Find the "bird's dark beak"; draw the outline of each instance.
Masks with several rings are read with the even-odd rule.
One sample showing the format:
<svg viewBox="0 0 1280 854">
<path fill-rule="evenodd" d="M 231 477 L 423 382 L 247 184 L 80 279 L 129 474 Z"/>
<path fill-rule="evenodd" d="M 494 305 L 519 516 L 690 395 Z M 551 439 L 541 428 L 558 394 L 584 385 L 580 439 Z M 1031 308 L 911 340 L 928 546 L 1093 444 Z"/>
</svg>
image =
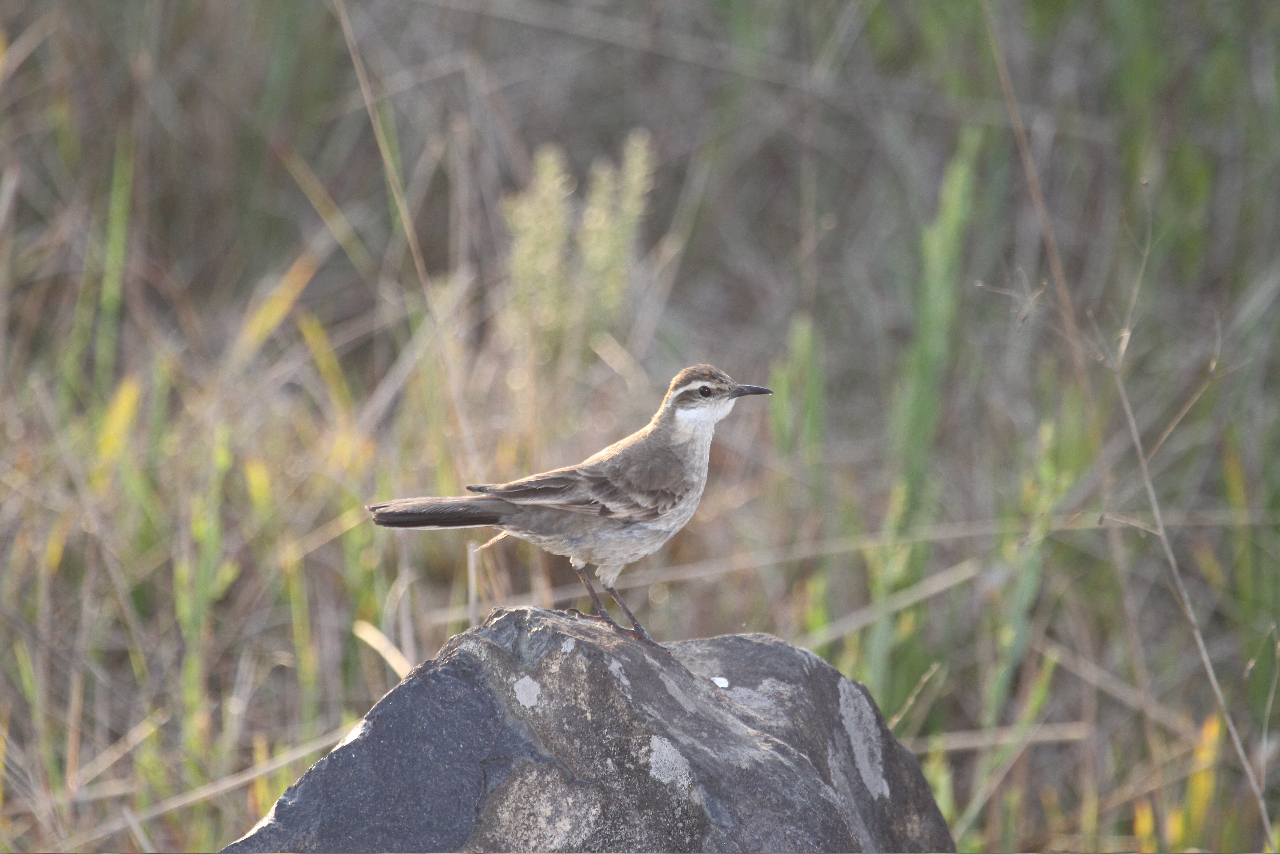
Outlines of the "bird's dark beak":
<svg viewBox="0 0 1280 854">
<path fill-rule="evenodd" d="M 746 385 L 739 385 L 730 392 L 729 396 L 731 399 L 747 395 L 772 394 L 771 390 L 765 387 Z"/>
</svg>

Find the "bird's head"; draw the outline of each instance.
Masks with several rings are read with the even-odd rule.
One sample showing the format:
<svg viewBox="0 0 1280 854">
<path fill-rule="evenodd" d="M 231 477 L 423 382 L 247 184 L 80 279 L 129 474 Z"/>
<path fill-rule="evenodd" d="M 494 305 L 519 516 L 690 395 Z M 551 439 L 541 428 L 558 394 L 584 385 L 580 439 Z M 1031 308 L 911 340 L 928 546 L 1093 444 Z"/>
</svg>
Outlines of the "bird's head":
<svg viewBox="0 0 1280 854">
<path fill-rule="evenodd" d="M 709 365 L 696 365 L 683 370 L 673 378 L 657 417 L 662 420 L 670 419 L 680 433 L 696 433 L 711 429 L 730 412 L 736 399 L 741 396 L 772 393 L 770 389 L 737 383 L 722 371 Z"/>
</svg>

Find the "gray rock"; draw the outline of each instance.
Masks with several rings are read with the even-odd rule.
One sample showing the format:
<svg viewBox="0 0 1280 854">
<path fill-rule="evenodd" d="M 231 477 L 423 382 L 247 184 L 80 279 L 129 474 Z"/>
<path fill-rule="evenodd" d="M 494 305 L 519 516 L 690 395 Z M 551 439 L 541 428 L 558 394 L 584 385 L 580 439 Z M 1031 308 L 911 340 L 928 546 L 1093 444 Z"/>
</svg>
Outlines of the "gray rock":
<svg viewBox="0 0 1280 854">
<path fill-rule="evenodd" d="M 539 609 L 496 610 L 484 625 L 456 637 L 378 702 L 345 741 L 305 773 L 252 831 L 225 851 L 865 851 L 954 850 L 954 843 L 913 755 L 894 739 L 867 691 L 812 654 L 765 635 L 740 635 L 668 644 L 665 651 L 620 635 L 597 623 Z"/>
</svg>

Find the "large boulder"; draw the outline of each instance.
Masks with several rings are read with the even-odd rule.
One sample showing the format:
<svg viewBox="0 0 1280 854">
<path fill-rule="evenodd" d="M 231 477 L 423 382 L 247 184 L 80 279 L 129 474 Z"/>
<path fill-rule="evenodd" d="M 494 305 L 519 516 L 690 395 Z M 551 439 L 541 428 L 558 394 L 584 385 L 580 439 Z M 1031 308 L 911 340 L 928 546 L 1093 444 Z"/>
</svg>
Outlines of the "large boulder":
<svg viewBox="0 0 1280 854">
<path fill-rule="evenodd" d="M 291 786 L 257 826 L 225 851 L 869 851 L 954 850 L 954 843 L 913 755 L 894 739 L 868 692 L 811 653 L 758 633 L 672 643 L 661 648 L 624 637 L 604 625 L 557 612 L 524 608 L 495 611 L 484 625 L 455 637 L 378 702 L 346 739 Z"/>
</svg>

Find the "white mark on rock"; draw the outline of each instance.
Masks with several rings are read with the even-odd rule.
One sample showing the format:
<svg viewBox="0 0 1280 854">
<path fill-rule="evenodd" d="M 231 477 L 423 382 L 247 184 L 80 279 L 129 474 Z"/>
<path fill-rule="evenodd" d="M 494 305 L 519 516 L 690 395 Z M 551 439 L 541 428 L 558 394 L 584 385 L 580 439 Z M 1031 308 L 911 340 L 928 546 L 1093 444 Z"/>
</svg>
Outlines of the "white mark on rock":
<svg viewBox="0 0 1280 854">
<path fill-rule="evenodd" d="M 669 693 L 681 706 L 687 712 L 694 715 L 702 714 L 702 711 L 697 704 L 692 701 L 675 680 L 664 671 L 659 673 L 660 680 Z"/>
<path fill-rule="evenodd" d="M 841 717 L 855 755 L 855 760 L 866 789 L 875 797 L 889 797 L 891 791 L 883 773 L 882 738 L 875 714 L 866 698 L 847 678 L 841 677 L 839 684 Z"/>
<path fill-rule="evenodd" d="M 815 653 L 805 648 L 797 648 L 802 655 L 806 673 L 810 672 L 816 665 L 826 665 L 825 661 Z"/>
<path fill-rule="evenodd" d="M 727 689 L 730 683 L 727 679 L 721 676 L 711 677 L 711 680 L 714 684 L 723 689 Z"/>
<path fill-rule="evenodd" d="M 596 832 L 602 810 L 599 793 L 590 786 L 571 785 L 562 769 L 522 762 L 514 768 L 504 784 L 504 795 L 490 799 L 485 808 L 493 813 L 476 826 L 477 835 L 468 840 L 473 850 L 547 851 L 582 850 L 585 842 Z"/>
<path fill-rule="evenodd" d="M 572 637 L 566 637 L 561 646 L 561 652 L 568 653 L 574 649 L 576 645 L 576 639 Z"/>
<path fill-rule="evenodd" d="M 534 680 L 530 677 L 525 675 L 514 684 L 514 690 L 518 701 L 526 708 L 532 708 L 537 704 L 541 690 L 541 686 Z"/>
<path fill-rule="evenodd" d="M 664 784 L 676 784 L 681 790 L 686 790 L 692 785 L 692 770 L 687 760 L 669 740 L 654 734 L 650 740 L 650 773 L 653 778 Z"/>
<path fill-rule="evenodd" d="M 486 649 L 484 644 L 472 637 L 468 637 L 456 646 L 457 651 L 469 653 L 473 655 L 478 659 L 482 661 L 486 660 Z"/>
<path fill-rule="evenodd" d="M 740 685 L 730 689 L 727 693 L 734 700 L 767 717 L 785 721 L 791 717 L 790 710 L 796 708 L 798 700 L 795 696 L 795 690 L 787 684 L 769 676 L 761 682 L 757 690 Z"/>
<path fill-rule="evenodd" d="M 616 659 L 611 659 L 609 666 L 609 670 L 625 687 L 629 688 L 631 683 L 626 675 L 623 667 L 620 661 Z"/>
<path fill-rule="evenodd" d="M 831 772 L 834 786 L 846 823 L 851 829 L 858 844 L 858 849 L 864 851 L 877 850 L 877 844 L 867 829 L 863 817 L 863 809 L 859 806 L 864 800 L 854 793 L 854 787 L 849 775 L 852 771 L 847 762 L 848 752 L 837 748 L 833 741 L 827 745 L 827 764 Z"/>
<path fill-rule="evenodd" d="M 737 686 L 725 692 L 731 699 L 767 717 L 783 720 L 788 718 L 772 699 L 759 691 L 743 686 Z"/>
</svg>

